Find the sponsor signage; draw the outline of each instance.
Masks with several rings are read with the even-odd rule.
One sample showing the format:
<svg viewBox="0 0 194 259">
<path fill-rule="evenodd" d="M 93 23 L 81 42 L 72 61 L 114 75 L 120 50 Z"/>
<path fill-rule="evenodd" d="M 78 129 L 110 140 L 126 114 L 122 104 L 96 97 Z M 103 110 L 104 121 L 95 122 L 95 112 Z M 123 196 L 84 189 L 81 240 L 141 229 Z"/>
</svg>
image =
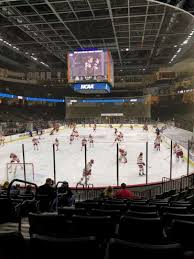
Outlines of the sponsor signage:
<svg viewBox="0 0 194 259">
<path fill-rule="evenodd" d="M 74 92 L 75 91 L 85 93 L 89 93 L 93 92 L 98 93 L 105 93 L 110 92 L 110 85 L 107 83 L 77 83 L 73 85 Z"/>
</svg>

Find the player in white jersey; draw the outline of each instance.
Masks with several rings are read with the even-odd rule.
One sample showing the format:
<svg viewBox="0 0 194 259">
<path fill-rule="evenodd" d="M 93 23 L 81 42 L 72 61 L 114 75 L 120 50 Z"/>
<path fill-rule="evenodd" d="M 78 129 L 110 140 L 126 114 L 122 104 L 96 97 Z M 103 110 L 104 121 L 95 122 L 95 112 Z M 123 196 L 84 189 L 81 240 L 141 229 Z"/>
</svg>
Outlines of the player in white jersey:
<svg viewBox="0 0 194 259">
<path fill-rule="evenodd" d="M 122 141 L 124 136 L 122 132 L 119 132 L 120 141 Z"/>
<path fill-rule="evenodd" d="M 181 158 L 183 162 L 184 161 L 183 158 L 183 153 L 182 148 L 178 145 L 177 144 L 176 151 L 176 157 L 178 162 Z"/>
<path fill-rule="evenodd" d="M 155 150 L 160 151 L 161 135 L 160 137 L 159 133 L 156 137 L 156 138 L 154 142 L 154 149 L 157 149 Z"/>
<path fill-rule="evenodd" d="M 11 159 L 10 163 L 20 163 L 20 159 L 18 157 L 15 153 L 11 153 L 10 155 L 10 159 Z"/>
<path fill-rule="evenodd" d="M 145 175 L 144 170 L 145 163 L 143 161 L 143 153 L 141 152 L 138 157 L 137 160 L 137 164 L 139 168 L 139 174 L 140 176 Z"/>
<path fill-rule="evenodd" d="M 143 129 L 144 131 L 148 131 L 148 125 L 146 124 L 144 124 Z"/>
<path fill-rule="evenodd" d="M 114 135 L 117 135 L 118 130 L 115 128 L 114 131 Z"/>
<path fill-rule="evenodd" d="M 81 146 L 81 152 L 84 147 L 86 144 L 86 149 L 87 147 L 87 141 L 85 137 L 82 139 Z"/>
<path fill-rule="evenodd" d="M 36 150 L 40 150 L 38 148 L 39 142 L 38 138 L 35 138 L 35 136 L 32 140 L 33 146 L 35 151 Z"/>
<path fill-rule="evenodd" d="M 87 163 L 86 168 L 83 169 L 83 171 L 82 176 L 80 180 L 77 184 L 84 184 L 86 182 L 87 184 L 89 180 L 92 172 L 92 165 L 94 164 L 94 160 L 92 159 Z"/>
<path fill-rule="evenodd" d="M 79 138 L 79 134 L 77 130 L 75 130 L 74 132 L 74 136 L 77 140 Z"/>
<path fill-rule="evenodd" d="M 92 135 L 90 134 L 88 139 L 90 148 L 93 147 L 94 147 L 94 140 Z"/>
<path fill-rule="evenodd" d="M 56 137 L 55 142 L 54 144 L 56 148 L 56 151 L 60 150 L 59 149 L 59 141 Z"/>
<path fill-rule="evenodd" d="M 120 155 L 119 160 L 120 162 L 127 163 L 127 157 L 126 159 L 127 153 L 127 151 L 121 148 L 119 150 Z"/>
<path fill-rule="evenodd" d="M 20 159 L 18 157 L 15 153 L 11 153 L 10 156 L 11 161 L 9 162 L 12 164 L 16 164 L 15 168 L 14 167 L 14 171 L 8 172 L 10 171 L 7 172 L 12 173 L 13 172 L 14 174 L 14 178 L 16 173 L 17 167 L 18 165 L 17 164 L 20 163 Z M 13 167 L 12 166 L 11 164 L 8 168 L 8 170 L 9 170 Z M 20 164 L 21 168 L 22 170 L 23 168 Z"/>
<path fill-rule="evenodd" d="M 113 143 L 113 144 L 118 143 L 122 142 L 121 141 L 120 135 L 117 135 L 116 134 L 115 139 Z"/>
<path fill-rule="evenodd" d="M 4 146 L 5 142 L 5 138 L 2 133 L 1 135 L 0 133 L 0 147 L 1 145 Z"/>
<path fill-rule="evenodd" d="M 178 145 L 177 143 L 174 143 L 173 148 L 173 153 L 176 154 L 176 150 Z"/>
<path fill-rule="evenodd" d="M 72 143 L 74 140 L 74 135 L 72 133 L 70 136 L 70 143 L 68 144 L 72 144 Z"/>
</svg>

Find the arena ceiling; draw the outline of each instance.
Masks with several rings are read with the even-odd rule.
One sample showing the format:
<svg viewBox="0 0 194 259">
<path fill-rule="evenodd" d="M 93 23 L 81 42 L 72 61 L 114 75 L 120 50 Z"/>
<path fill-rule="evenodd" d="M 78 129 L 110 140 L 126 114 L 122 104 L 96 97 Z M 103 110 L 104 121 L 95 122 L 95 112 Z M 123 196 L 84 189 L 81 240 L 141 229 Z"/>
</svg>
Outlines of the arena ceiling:
<svg viewBox="0 0 194 259">
<path fill-rule="evenodd" d="M 11 63 L 19 69 L 31 69 L 33 64 L 37 64 L 41 70 L 50 69 L 57 69 L 62 71 L 66 68 L 67 60 L 67 52 L 74 49 L 91 47 L 98 48 L 105 48 L 110 49 L 113 57 L 116 76 L 124 77 L 130 75 L 151 73 L 158 70 L 161 66 L 172 65 L 178 58 L 183 57 L 192 43 L 188 44 L 183 44 L 188 38 L 194 25 L 192 16 L 182 12 L 180 9 L 176 9 L 155 1 L 137 0 L 18 0 L 0 0 L 0 58 L 3 63 Z M 165 3 L 177 5 L 181 8 L 187 1 L 169 0 L 165 0 Z M 173 58 L 178 52 L 180 48 L 182 49 L 179 57 Z"/>
</svg>

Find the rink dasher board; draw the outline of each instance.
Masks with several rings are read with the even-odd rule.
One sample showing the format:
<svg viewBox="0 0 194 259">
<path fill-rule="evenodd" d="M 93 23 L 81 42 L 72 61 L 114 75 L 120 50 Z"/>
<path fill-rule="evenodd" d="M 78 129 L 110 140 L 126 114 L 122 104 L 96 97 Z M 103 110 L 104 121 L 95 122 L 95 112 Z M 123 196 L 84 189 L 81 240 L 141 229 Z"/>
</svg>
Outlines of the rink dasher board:
<svg viewBox="0 0 194 259">
<path fill-rule="evenodd" d="M 18 141 L 24 140 L 30 138 L 31 138 L 29 134 L 29 132 L 24 132 L 26 133 L 14 134 L 16 135 L 5 136 L 5 143 L 8 143 Z M 53 128 L 49 128 L 47 129 L 43 129 L 43 135 L 49 133 L 50 133 Z M 58 129 L 60 130 L 64 130 L 64 126 L 62 126 Z M 32 134 L 35 134 L 35 135 L 35 136 L 39 136 L 40 135 L 36 135 L 36 133 L 36 131 L 33 131 Z"/>
<path fill-rule="evenodd" d="M 164 136 L 166 135 L 162 133 L 161 136 L 162 134 L 162 140 L 165 145 L 166 143 L 166 145 L 169 149 L 171 145 L 171 139 L 175 144 L 175 142 L 178 143 L 181 147 L 183 151 L 183 158 L 186 162 L 187 160 L 187 156 L 188 150 L 180 144 L 178 142 L 178 141 L 173 140 L 166 136 Z M 194 165 L 194 154 L 191 154 L 190 152 L 189 157 L 189 162 L 193 167 Z"/>
</svg>

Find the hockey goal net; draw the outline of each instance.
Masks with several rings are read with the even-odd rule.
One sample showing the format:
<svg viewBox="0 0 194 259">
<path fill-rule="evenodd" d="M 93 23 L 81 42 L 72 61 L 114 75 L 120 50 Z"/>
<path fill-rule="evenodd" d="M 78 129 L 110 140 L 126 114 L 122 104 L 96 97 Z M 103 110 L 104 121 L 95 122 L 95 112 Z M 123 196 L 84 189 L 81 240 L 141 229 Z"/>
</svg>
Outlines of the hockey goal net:
<svg viewBox="0 0 194 259">
<path fill-rule="evenodd" d="M 7 175 L 7 179 L 9 182 L 13 180 L 14 179 L 18 179 L 25 180 L 24 171 L 24 163 L 7 163 L 6 167 Z M 34 167 L 33 163 L 25 163 L 26 181 L 33 182 L 34 182 Z"/>
</svg>

